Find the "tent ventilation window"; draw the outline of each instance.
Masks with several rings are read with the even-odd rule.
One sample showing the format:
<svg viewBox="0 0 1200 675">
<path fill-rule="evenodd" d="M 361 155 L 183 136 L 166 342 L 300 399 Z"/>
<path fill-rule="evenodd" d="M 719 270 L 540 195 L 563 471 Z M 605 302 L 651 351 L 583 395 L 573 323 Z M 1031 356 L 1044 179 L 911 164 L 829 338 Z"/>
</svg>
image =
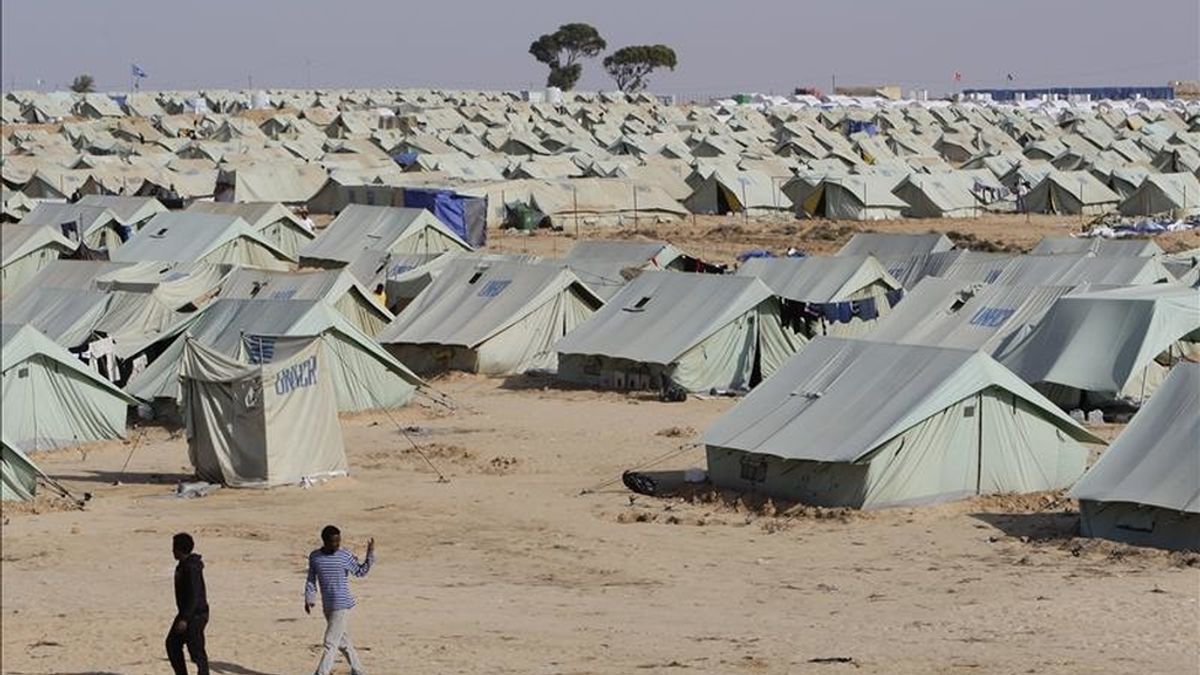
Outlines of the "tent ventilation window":
<svg viewBox="0 0 1200 675">
<path fill-rule="evenodd" d="M 632 305 L 624 308 L 626 311 L 637 312 L 643 311 L 645 307 L 651 299 L 650 297 L 643 297 Z"/>
<path fill-rule="evenodd" d="M 964 409 L 963 416 L 966 418 L 975 417 L 976 406 L 965 406 Z"/>
<path fill-rule="evenodd" d="M 157 238 L 163 238 L 168 231 L 168 228 L 161 228 L 150 236 Z"/>
<path fill-rule="evenodd" d="M 483 274 L 482 270 L 473 274 L 468 281 L 468 284 L 471 285 L 475 284 L 479 280 Z"/>
<path fill-rule="evenodd" d="M 29 370 L 26 366 L 26 368 L 20 368 L 18 371 L 18 378 L 21 379 L 28 378 L 29 374 Z"/>
</svg>

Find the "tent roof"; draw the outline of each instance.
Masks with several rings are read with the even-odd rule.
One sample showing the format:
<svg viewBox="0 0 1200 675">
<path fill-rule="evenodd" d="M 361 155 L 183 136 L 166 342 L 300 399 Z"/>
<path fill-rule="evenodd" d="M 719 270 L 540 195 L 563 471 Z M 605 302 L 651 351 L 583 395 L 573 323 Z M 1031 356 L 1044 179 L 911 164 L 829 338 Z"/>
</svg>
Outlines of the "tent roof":
<svg viewBox="0 0 1200 675">
<path fill-rule="evenodd" d="M 95 206 L 107 208 L 113 213 L 118 222 L 124 225 L 130 225 L 147 220 L 156 214 L 168 210 L 155 197 L 146 197 L 107 195 L 85 195 L 76 203 L 86 206 Z"/>
<path fill-rule="evenodd" d="M 1070 496 L 1082 500 L 1143 504 L 1200 515 L 1200 423 L 1200 364 L 1182 362 L 1174 367 L 1146 406 L 1139 411 L 1124 431 L 1071 491 Z"/>
<path fill-rule="evenodd" d="M 60 232 L 60 226 L 67 223 L 77 223 L 80 234 L 86 234 L 117 221 L 115 214 L 104 206 L 90 206 L 72 203 L 41 202 L 20 220 L 20 224 L 31 226 L 43 225 Z"/>
<path fill-rule="evenodd" d="M 1021 342 L 1056 301 L 1073 290 L 1071 286 L 982 285 L 954 280 L 929 278 L 920 282 L 891 313 L 882 319 L 866 339 L 882 342 L 980 350 L 997 357 Z"/>
<path fill-rule="evenodd" d="M 872 342 L 820 336 L 809 343 L 735 407 L 720 417 L 704 435 L 705 444 L 792 459 L 828 462 L 856 462 L 887 441 L 933 415 L 986 388 L 997 387 L 1024 399 L 1071 437 L 1085 442 L 1098 440 L 1033 389 L 987 355 L 977 351 Z"/>
<path fill-rule="evenodd" d="M 1040 285 L 1075 285 L 1087 283 L 1105 285 L 1130 285 L 1153 284 L 1172 281 L 1174 277 L 1170 273 L 1157 258 L 1139 257 L 1101 258 L 1086 254 L 1072 255 L 1049 256 L 1024 255 L 1015 257 L 1007 263 L 993 281 L 1003 284 Z"/>
<path fill-rule="evenodd" d="M 630 281 L 602 308 L 589 319 L 559 341 L 556 348 L 559 353 L 610 356 L 640 362 L 667 365 L 675 361 L 689 349 L 739 317 L 753 310 L 772 296 L 772 292 L 756 278 L 672 272 L 647 271 Z"/>
<path fill-rule="evenodd" d="M 195 262 L 232 240 L 244 238 L 257 242 L 270 251 L 281 261 L 289 260 L 287 255 L 256 232 L 241 218 L 201 213 L 175 211 L 158 214 L 127 242 L 111 254 L 111 259 L 120 262 L 154 261 Z"/>
<path fill-rule="evenodd" d="M 862 233 L 857 233 L 838 251 L 837 256 L 870 254 L 882 259 L 909 255 L 933 253 L 951 250 L 954 243 L 944 234 L 930 232 L 926 234 Z"/>
<path fill-rule="evenodd" d="M 323 300 L 334 305 L 346 292 L 355 295 L 365 302 L 376 316 L 385 321 L 390 321 L 392 317 L 347 269 L 293 272 L 284 272 L 242 268 L 236 268 L 222 283 L 219 298 L 275 300 Z"/>
<path fill-rule="evenodd" d="M 559 264 L 485 261 L 463 258 L 450 261 L 435 280 L 415 298 L 376 339 L 383 344 L 397 343 L 454 345 L 473 348 L 517 322 L 561 293 L 573 290 L 598 307 L 603 303 L 569 270 Z"/>
<path fill-rule="evenodd" d="M 98 321 L 105 313 L 109 299 L 106 293 L 94 290 L 86 291 L 75 289 L 54 289 L 28 284 L 3 301 L 2 311 L 5 322 L 17 324 L 30 324 L 57 343 L 69 348 L 78 347 L 86 342 Z"/>
<path fill-rule="evenodd" d="M 1164 252 L 1154 241 L 1148 239 L 1116 240 L 1097 238 L 1080 238 L 1068 236 L 1045 236 L 1031 251 L 1031 255 L 1053 255 L 1091 253 L 1104 257 L 1144 257 L 1160 255 Z M 1200 191 L 1196 194 L 1200 198 Z"/>
<path fill-rule="evenodd" d="M 292 228 L 307 233 L 310 239 L 315 236 L 308 226 L 295 215 L 291 210 L 276 202 L 221 202 L 197 201 L 189 205 L 185 212 L 207 213 L 242 218 L 256 231 L 260 231 L 264 228 L 278 221 L 286 221 Z"/>
<path fill-rule="evenodd" d="M 737 276 L 751 276 L 759 278 L 777 295 L 792 301 L 814 303 L 825 303 L 848 299 L 853 294 L 875 283 L 882 283 L 892 289 L 898 289 L 902 286 L 887 272 L 875 257 L 867 255 L 853 256 L 781 258 L 758 258 L 747 260 L 737 271 Z"/>
</svg>

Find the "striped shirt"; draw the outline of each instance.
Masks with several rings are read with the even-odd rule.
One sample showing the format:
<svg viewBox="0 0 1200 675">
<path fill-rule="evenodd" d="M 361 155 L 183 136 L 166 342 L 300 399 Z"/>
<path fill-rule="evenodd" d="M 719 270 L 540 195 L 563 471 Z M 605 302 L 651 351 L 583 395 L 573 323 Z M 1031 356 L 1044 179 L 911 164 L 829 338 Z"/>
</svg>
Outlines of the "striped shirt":
<svg viewBox="0 0 1200 675">
<path fill-rule="evenodd" d="M 352 574 L 357 577 L 365 577 L 375 561 L 373 550 L 369 552 L 365 560 L 361 565 L 353 554 L 344 549 L 339 549 L 331 554 L 324 553 L 320 548 L 310 553 L 305 592 L 305 602 L 310 605 L 315 603 L 317 590 L 319 586 L 324 611 L 349 609 L 355 606 L 355 600 L 349 591 L 348 576 Z"/>
</svg>

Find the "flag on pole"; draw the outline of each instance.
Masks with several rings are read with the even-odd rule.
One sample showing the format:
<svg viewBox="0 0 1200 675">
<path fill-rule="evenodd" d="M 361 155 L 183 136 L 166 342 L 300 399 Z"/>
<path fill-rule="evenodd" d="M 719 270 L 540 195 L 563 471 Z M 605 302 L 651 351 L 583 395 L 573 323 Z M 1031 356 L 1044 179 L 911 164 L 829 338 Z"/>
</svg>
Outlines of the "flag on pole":
<svg viewBox="0 0 1200 675">
<path fill-rule="evenodd" d="M 1015 79 L 1013 74 L 1009 72 L 1006 76 L 1006 79 L 1011 82 Z"/>
<path fill-rule="evenodd" d="M 955 71 L 954 76 L 954 80 L 959 83 L 962 79 L 962 73 L 958 71 Z"/>
<path fill-rule="evenodd" d="M 147 74 L 139 65 L 135 64 L 131 64 L 131 73 L 133 77 L 138 78 L 146 78 Z"/>
</svg>

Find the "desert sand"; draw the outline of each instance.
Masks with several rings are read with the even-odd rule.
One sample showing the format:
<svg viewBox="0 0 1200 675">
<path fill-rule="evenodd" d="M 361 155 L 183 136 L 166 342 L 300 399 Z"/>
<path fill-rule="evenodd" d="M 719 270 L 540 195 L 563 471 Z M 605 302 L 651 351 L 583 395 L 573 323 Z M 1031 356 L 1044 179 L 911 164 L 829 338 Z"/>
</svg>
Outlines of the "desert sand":
<svg viewBox="0 0 1200 675">
<path fill-rule="evenodd" d="M 342 418 L 352 475 L 306 489 L 220 490 L 199 500 L 173 498 L 174 485 L 190 473 L 184 439 L 161 428 L 132 430 L 127 441 L 39 454 L 35 460 L 76 494 L 92 496 L 81 511 L 45 496 L 32 505 L 5 506 L 2 534 L 2 672 L 15 674 L 138 674 L 168 671 L 161 644 L 173 612 L 170 536 L 181 529 L 194 533 L 206 566 L 212 616 L 208 633 L 213 672 L 234 675 L 305 673 L 314 668 L 324 622 L 301 611 L 305 561 L 326 522 L 341 525 L 345 544 L 362 555 L 368 536 L 378 539 L 378 567 L 352 585 L 361 603 L 352 616 L 352 633 L 371 673 L 1195 673 L 1200 659 L 1200 556 L 1148 550 L 1077 537 L 1078 507 L 1060 494 L 985 498 L 940 506 L 861 513 L 800 508 L 705 492 L 670 498 L 638 497 L 621 486 L 619 472 L 660 459 L 653 471 L 705 465 L 698 434 L 735 401 L 720 399 L 665 403 L 641 395 L 563 389 L 532 375 L 499 380 L 455 373 L 433 382 L 454 401 L 454 409 L 427 400 L 400 410 Z M 1028 248 L 1045 233 L 1071 231 L 1061 220 L 1007 218 L 963 222 L 922 221 L 863 226 L 800 222 L 767 223 L 711 218 L 669 227 L 581 231 L 582 236 L 666 238 L 709 259 L 728 261 L 745 248 L 800 246 L 814 253 L 835 250 L 855 229 L 952 230 L 1015 248 Z M 574 237 L 568 233 L 493 236 L 492 248 L 562 255 Z M 1200 245 L 1195 233 L 1158 239 L 1169 250 Z M 448 479 L 442 483 L 412 444 L 416 443 Z"/>
<path fill-rule="evenodd" d="M 635 497 L 614 479 L 623 470 L 680 450 L 652 469 L 704 466 L 696 434 L 734 403 L 729 398 L 666 404 L 638 395 L 559 389 L 532 375 L 503 380 L 458 374 L 434 382 L 457 403 L 454 411 L 427 401 L 398 411 L 357 415 L 342 420 L 353 475 L 315 486 L 264 491 L 223 489 L 199 500 L 172 498 L 174 484 L 189 472 L 184 440 L 161 429 L 131 432 L 131 440 L 38 455 L 41 465 L 77 494 L 92 494 L 83 510 L 59 510 L 44 497 L 32 508 L 6 506 L 3 530 L 3 672 L 8 673 L 165 673 L 162 640 L 173 611 L 170 535 L 183 529 L 194 533 L 206 562 L 212 616 L 208 633 L 213 672 L 240 675 L 312 672 L 324 622 L 301 612 L 305 559 L 328 521 L 342 526 L 345 544 L 362 554 L 368 536 L 378 539 L 378 567 L 352 585 L 360 601 L 352 619 L 353 635 L 372 673 L 1193 673 L 1200 653 L 1197 641 L 1200 558 L 1076 538 L 1076 506 L 1060 496 L 995 497 L 933 507 L 863 513 L 801 509 L 776 514 L 774 505 L 724 499 Z M 449 481 L 443 483 L 408 443 L 417 442 Z"/>
</svg>

